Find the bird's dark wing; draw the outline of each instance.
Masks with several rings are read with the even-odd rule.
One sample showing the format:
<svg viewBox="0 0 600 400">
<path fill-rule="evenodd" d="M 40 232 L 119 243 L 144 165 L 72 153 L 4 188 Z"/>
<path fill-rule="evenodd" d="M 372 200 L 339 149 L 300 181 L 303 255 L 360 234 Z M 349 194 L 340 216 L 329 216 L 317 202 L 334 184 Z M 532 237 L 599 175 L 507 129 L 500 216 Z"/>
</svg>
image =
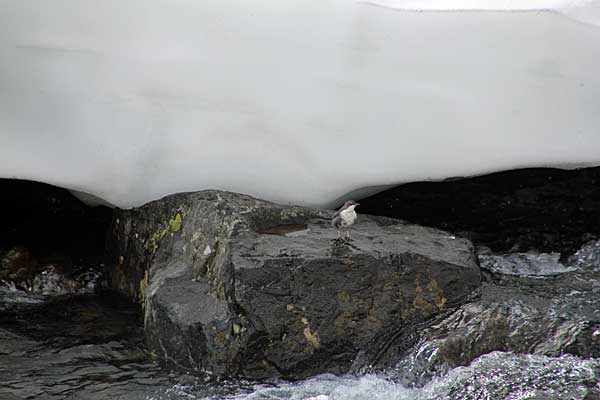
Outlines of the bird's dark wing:
<svg viewBox="0 0 600 400">
<path fill-rule="evenodd" d="M 341 226 L 342 222 L 342 218 L 339 212 L 336 212 L 333 217 L 331 221 L 332 226 L 338 228 Z"/>
</svg>

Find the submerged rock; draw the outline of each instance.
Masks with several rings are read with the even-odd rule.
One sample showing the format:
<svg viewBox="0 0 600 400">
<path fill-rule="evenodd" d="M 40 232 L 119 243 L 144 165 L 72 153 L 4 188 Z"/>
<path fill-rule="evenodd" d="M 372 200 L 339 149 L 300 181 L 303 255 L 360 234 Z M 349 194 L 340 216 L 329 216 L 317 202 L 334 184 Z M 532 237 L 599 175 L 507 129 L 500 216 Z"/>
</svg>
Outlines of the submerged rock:
<svg viewBox="0 0 600 400">
<path fill-rule="evenodd" d="M 145 329 L 148 346 L 160 357 L 184 367 L 202 369 L 221 375 L 242 375 L 252 377 L 281 376 L 295 378 L 323 372 L 345 372 L 353 365 L 374 364 L 393 355 L 419 323 L 463 303 L 480 286 L 480 273 L 470 243 L 434 229 L 421 227 L 386 218 L 360 215 L 349 242 L 336 241 L 336 232 L 330 225 L 331 212 L 273 204 L 246 196 L 225 192 L 206 191 L 170 196 L 137 209 L 116 212 L 107 250 L 107 263 L 110 285 L 139 300 L 145 308 Z"/>
<path fill-rule="evenodd" d="M 478 258 L 482 269 L 495 273 L 520 276 L 541 276 L 554 275 L 576 270 L 576 267 L 567 266 L 560 262 L 560 253 L 531 253 L 513 253 L 498 255 L 479 255 Z"/>
</svg>

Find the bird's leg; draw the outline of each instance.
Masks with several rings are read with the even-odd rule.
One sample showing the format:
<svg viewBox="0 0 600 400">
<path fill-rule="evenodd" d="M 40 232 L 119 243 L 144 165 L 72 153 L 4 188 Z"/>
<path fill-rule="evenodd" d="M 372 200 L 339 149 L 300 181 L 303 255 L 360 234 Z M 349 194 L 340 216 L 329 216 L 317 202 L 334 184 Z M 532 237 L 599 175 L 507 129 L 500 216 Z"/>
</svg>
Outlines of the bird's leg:
<svg viewBox="0 0 600 400">
<path fill-rule="evenodd" d="M 342 238 L 342 234 L 340 229 L 337 229 L 337 240 L 340 240 Z"/>
<path fill-rule="evenodd" d="M 350 231 L 348 227 L 346 230 L 346 240 L 348 240 L 349 242 L 350 238 Z"/>
</svg>

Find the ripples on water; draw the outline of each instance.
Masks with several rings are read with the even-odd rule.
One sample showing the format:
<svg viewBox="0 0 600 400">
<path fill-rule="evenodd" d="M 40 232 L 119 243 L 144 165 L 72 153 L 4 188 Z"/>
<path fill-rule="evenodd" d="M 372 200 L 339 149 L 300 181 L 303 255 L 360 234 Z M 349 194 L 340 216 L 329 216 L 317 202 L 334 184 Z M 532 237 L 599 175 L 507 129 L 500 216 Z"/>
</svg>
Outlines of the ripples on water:
<svg viewBox="0 0 600 400">
<path fill-rule="evenodd" d="M 152 361 L 143 346 L 141 324 L 136 306 L 114 296 L 82 296 L 46 301 L 42 298 L 6 292 L 0 293 L 3 304 L 0 310 L 0 399 L 85 399 L 170 400 L 174 399 L 237 400 L 339 400 L 478 399 L 573 399 L 597 400 L 599 368 L 598 360 L 587 360 L 567 355 L 557 358 L 496 352 L 482 356 L 466 367 L 457 368 L 419 388 L 407 388 L 396 382 L 399 372 L 339 377 L 327 374 L 302 381 L 262 383 L 236 382 L 207 383 L 206 379 L 171 372 Z"/>
<path fill-rule="evenodd" d="M 114 399 L 146 398 L 148 384 L 152 386 L 163 379 L 157 366 L 150 361 L 142 345 L 141 327 L 136 307 L 113 296 L 80 296 L 54 299 L 47 301 L 42 297 L 4 290 L 0 295 L 4 305 L 0 308 L 0 399 Z"/>
</svg>

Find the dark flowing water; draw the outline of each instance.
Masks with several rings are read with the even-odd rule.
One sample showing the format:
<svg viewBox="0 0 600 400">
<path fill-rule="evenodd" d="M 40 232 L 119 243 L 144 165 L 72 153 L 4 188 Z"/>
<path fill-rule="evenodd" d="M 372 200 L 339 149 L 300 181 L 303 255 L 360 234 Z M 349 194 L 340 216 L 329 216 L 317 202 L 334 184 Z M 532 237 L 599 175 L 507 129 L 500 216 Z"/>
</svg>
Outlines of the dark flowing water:
<svg viewBox="0 0 600 400">
<path fill-rule="evenodd" d="M 480 357 L 468 366 L 453 369 L 446 375 L 436 378 L 421 388 L 406 388 L 394 379 L 401 371 L 341 377 L 327 374 L 298 382 L 214 382 L 205 377 L 182 374 L 160 366 L 143 347 L 142 324 L 137 307 L 115 295 L 84 295 L 72 297 L 56 297 L 49 300 L 42 297 L 4 288 L 0 293 L 0 399 L 144 399 L 151 400 L 174 399 L 289 399 L 294 400 L 379 399 L 594 399 L 600 368 L 598 360 L 577 358 L 572 356 L 551 357 L 495 352 Z"/>
<path fill-rule="evenodd" d="M 0 399 L 27 399 L 32 398 L 49 399 L 144 398 L 149 389 L 166 381 L 155 364 L 151 362 L 143 347 L 138 312 L 134 306 L 113 296 L 98 296 L 88 295 L 61 298 L 45 301 L 39 296 L 31 296 L 5 291 L 3 295 L 5 300 L 5 309 L 0 318 Z"/>
</svg>

